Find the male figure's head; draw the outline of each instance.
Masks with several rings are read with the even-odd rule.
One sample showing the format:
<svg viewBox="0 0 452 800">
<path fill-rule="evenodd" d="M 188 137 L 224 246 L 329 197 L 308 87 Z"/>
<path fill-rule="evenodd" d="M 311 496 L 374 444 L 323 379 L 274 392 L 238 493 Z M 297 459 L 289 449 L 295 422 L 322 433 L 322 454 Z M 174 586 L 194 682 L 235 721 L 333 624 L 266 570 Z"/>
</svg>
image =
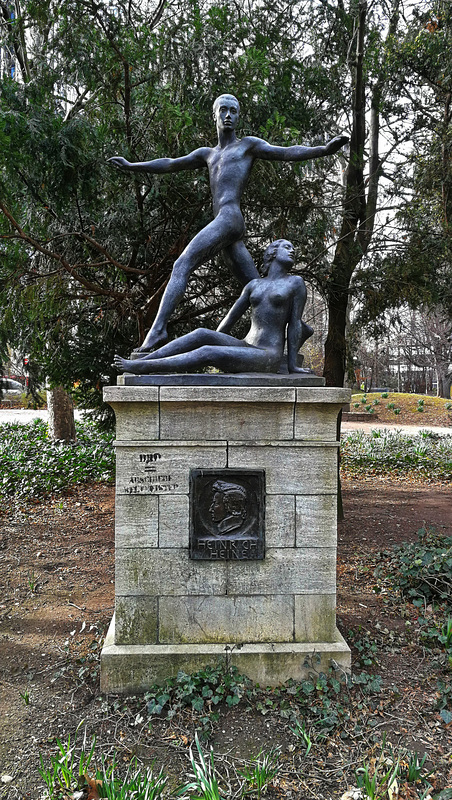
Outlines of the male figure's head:
<svg viewBox="0 0 452 800">
<path fill-rule="evenodd" d="M 230 94 L 222 94 L 214 100 L 213 109 L 213 116 L 217 126 L 217 131 L 230 130 L 235 130 L 239 117 L 240 108 L 239 103 L 236 97 Z"/>
<path fill-rule="evenodd" d="M 212 487 L 212 500 L 209 510 L 211 515 L 212 521 L 216 523 L 220 533 L 226 533 L 241 526 L 247 515 L 247 497 L 246 490 L 240 485 L 219 480 L 214 483 Z"/>
</svg>

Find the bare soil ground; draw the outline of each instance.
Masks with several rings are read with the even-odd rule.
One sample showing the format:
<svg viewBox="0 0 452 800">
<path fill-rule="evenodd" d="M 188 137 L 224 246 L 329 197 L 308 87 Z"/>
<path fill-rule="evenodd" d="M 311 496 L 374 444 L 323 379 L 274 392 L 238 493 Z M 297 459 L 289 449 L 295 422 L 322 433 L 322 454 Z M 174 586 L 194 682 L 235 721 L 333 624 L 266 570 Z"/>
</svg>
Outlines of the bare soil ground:
<svg viewBox="0 0 452 800">
<path fill-rule="evenodd" d="M 8 783 L 0 784 L 0 798 L 41 798 L 44 786 L 38 772 L 40 753 L 47 764 L 57 738 L 66 741 L 83 719 L 87 735 L 97 734 L 99 751 L 109 756 L 115 749 L 121 762 L 135 754 L 166 769 L 174 783 L 185 779 L 189 768 L 188 753 L 194 730 L 194 719 L 188 710 L 169 721 L 157 719 L 149 730 L 141 699 L 126 701 L 98 695 L 98 664 L 101 642 L 114 608 L 114 489 L 102 485 L 77 488 L 66 496 L 32 504 L 13 505 L 0 514 L 0 666 L 0 779 L 9 776 Z M 375 479 L 343 482 L 345 520 L 339 525 L 338 625 L 352 645 L 355 671 L 360 669 L 362 654 L 356 644 L 366 638 L 377 645 L 376 662 L 366 670 L 382 675 L 382 692 L 363 699 L 355 714 L 361 724 L 315 741 L 309 757 L 275 704 L 265 715 L 250 703 L 224 710 L 210 737 L 227 787 L 242 760 L 279 745 L 283 768 L 268 794 L 273 798 L 339 798 L 354 782 L 354 771 L 364 757 L 375 756 L 380 746 L 373 742 L 385 732 L 389 743 L 427 754 L 435 791 L 452 785 L 452 726 L 444 725 L 436 708 L 438 668 L 431 653 L 410 636 L 406 621 L 415 625 L 416 608 L 401 604 L 389 594 L 376 594 L 370 569 L 375 552 L 396 543 L 415 539 L 418 528 L 427 523 L 452 536 L 452 487 L 407 484 Z M 422 797 L 412 788 L 403 797 Z"/>
</svg>

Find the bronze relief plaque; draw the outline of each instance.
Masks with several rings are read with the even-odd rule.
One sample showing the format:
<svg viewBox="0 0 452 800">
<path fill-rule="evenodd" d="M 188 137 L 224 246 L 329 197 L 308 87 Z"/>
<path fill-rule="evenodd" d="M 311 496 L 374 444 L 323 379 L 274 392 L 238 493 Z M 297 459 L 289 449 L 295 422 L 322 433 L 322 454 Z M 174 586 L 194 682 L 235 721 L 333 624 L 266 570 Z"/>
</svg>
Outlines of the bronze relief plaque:
<svg viewBox="0 0 452 800">
<path fill-rule="evenodd" d="M 265 552 L 265 474 L 263 470 L 229 469 L 195 469 L 190 471 L 190 558 L 208 560 L 263 560 Z"/>
</svg>

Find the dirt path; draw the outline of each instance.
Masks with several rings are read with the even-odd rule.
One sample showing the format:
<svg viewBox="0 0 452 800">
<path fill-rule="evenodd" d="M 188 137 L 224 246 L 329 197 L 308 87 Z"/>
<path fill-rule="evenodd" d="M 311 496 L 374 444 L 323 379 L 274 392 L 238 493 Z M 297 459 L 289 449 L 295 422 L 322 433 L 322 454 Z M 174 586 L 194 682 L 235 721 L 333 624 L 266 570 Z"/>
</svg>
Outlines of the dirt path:
<svg viewBox="0 0 452 800">
<path fill-rule="evenodd" d="M 134 712 L 112 705 L 114 699 L 98 697 L 98 659 L 102 636 L 112 616 L 114 596 L 114 489 L 98 486 L 75 490 L 70 496 L 50 502 L 16 506 L 0 517 L 0 581 L 3 588 L 0 603 L 0 776 L 11 776 L 12 782 L 0 788 L 0 798 L 39 798 L 43 787 L 37 771 L 40 752 L 46 760 L 55 746 L 55 736 L 65 740 L 83 718 L 90 733 L 96 733 L 106 753 L 114 747 L 129 757 L 131 752 L 141 752 L 172 770 L 187 770 L 187 745 L 191 722 L 156 723 L 150 732 L 142 719 L 138 725 Z M 405 619 L 373 592 L 373 582 L 362 569 L 363 562 L 375 551 L 395 543 L 414 539 L 418 529 L 426 522 L 452 536 L 452 487 L 413 485 L 374 480 L 344 483 L 345 520 L 339 525 L 338 602 L 338 624 L 348 640 L 368 636 L 378 645 L 378 662 L 373 668 L 383 676 L 384 693 L 378 723 L 396 742 L 428 753 L 438 772 L 438 787 L 450 785 L 451 731 L 443 725 L 433 707 L 435 687 L 426 653 L 410 644 L 405 637 Z M 266 715 L 251 709 L 245 715 L 239 706 L 221 721 L 213 739 L 216 750 L 242 757 L 276 743 L 280 745 L 287 761 L 294 765 L 297 744 L 283 717 L 271 711 Z M 357 741 L 326 741 L 325 760 L 329 751 L 333 765 L 328 773 L 309 762 L 303 774 L 310 776 L 310 793 L 299 794 L 288 778 L 276 797 L 340 797 L 350 782 L 350 764 L 357 759 Z M 348 770 L 337 765 L 347 758 Z M 355 665 L 361 655 L 354 646 Z"/>
</svg>

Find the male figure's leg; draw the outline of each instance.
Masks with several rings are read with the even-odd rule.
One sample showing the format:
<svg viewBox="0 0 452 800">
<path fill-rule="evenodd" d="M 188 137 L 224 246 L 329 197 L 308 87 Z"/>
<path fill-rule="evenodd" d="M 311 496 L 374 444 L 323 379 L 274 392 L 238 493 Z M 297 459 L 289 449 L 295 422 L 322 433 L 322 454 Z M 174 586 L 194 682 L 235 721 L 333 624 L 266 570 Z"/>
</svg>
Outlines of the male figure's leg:
<svg viewBox="0 0 452 800">
<path fill-rule="evenodd" d="M 164 344 L 167 340 L 167 324 L 170 317 L 177 305 L 183 298 L 191 272 L 197 267 L 211 258 L 224 248 L 228 248 L 234 244 L 234 237 L 238 235 L 228 218 L 220 215 L 199 232 L 187 246 L 179 258 L 175 261 L 169 282 L 164 293 L 154 322 L 142 345 L 135 352 L 149 352 Z M 252 277 L 257 277 L 257 273 Z"/>
<path fill-rule="evenodd" d="M 232 273 L 240 282 L 244 286 L 250 281 L 259 277 L 259 274 L 252 257 L 245 245 L 242 238 L 240 240 L 223 249 L 223 254 L 225 262 Z"/>
</svg>

